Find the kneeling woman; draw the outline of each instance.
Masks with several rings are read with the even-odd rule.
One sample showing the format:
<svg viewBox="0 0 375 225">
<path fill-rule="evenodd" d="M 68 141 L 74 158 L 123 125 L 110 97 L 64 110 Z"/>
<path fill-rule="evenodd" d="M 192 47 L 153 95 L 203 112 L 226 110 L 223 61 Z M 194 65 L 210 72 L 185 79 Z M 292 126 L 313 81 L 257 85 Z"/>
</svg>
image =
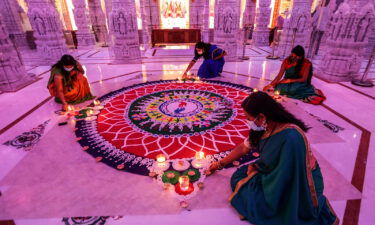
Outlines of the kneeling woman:
<svg viewBox="0 0 375 225">
<path fill-rule="evenodd" d="M 313 104 L 321 104 L 325 100 L 325 96 L 323 94 L 319 89 L 315 89 L 311 84 L 311 81 L 313 73 L 312 63 L 304 57 L 305 53 L 304 48 L 299 45 L 292 49 L 291 55 L 282 62 L 281 68 L 276 78 L 268 85 L 263 88 L 264 91 L 274 88 L 276 92 L 279 91 L 281 95 L 286 95 L 291 98 L 300 99 L 305 102 Z"/>
<path fill-rule="evenodd" d="M 96 97 L 91 94 L 89 85 L 87 79 L 84 75 L 84 71 L 82 67 L 79 62 L 74 59 L 71 55 L 64 55 L 56 64 L 52 66 L 50 79 L 49 79 L 47 88 L 48 88 L 51 95 L 55 97 L 55 101 L 63 104 L 63 111 L 66 111 L 68 107 L 68 104 L 78 104 Z"/>
<path fill-rule="evenodd" d="M 208 174 L 220 169 L 247 154 L 254 148 L 261 154 L 254 163 L 240 167 L 232 176 L 231 185 L 233 192 L 230 198 L 231 205 L 237 210 L 241 217 L 256 225 L 339 225 L 339 220 L 331 208 L 327 199 L 323 194 L 324 184 L 319 165 L 312 153 L 304 132 L 308 129 L 304 123 L 293 116 L 267 94 L 263 92 L 255 92 L 246 98 L 242 104 L 246 116 L 250 123 L 249 138 L 235 148 L 228 156 L 217 162 L 213 162 L 209 167 Z"/>
<path fill-rule="evenodd" d="M 197 42 L 195 46 L 195 52 L 194 50 L 195 55 L 192 61 L 191 61 L 183 75 L 183 78 L 187 78 L 187 73 L 194 65 L 199 58 L 203 56 L 204 60 L 198 71 L 198 76 L 201 78 L 214 78 L 220 76 L 222 72 L 224 64 L 225 64 L 224 56 L 226 55 L 226 52 L 215 45 L 212 45 L 208 43 L 201 42 Z"/>
</svg>

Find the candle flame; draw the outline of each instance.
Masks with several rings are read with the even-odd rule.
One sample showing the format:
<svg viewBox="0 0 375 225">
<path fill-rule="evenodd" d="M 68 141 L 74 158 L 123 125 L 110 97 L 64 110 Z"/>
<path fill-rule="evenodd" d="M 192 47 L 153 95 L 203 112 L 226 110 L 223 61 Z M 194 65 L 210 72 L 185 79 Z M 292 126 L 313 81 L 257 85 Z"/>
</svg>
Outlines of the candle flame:
<svg viewBox="0 0 375 225">
<path fill-rule="evenodd" d="M 253 91 L 254 92 L 258 92 L 258 89 L 254 88 Z"/>
</svg>

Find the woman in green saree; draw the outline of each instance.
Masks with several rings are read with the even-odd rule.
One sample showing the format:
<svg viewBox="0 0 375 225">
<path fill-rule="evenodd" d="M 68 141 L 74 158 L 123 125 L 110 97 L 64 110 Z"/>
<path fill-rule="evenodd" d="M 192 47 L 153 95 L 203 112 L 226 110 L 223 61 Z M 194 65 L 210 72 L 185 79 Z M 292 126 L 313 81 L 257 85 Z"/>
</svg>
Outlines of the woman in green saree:
<svg viewBox="0 0 375 225">
<path fill-rule="evenodd" d="M 279 72 L 275 79 L 268 85 L 263 88 L 263 91 L 267 91 L 273 89 L 278 92 L 282 95 L 287 95 L 289 98 L 300 99 L 305 102 L 313 104 L 320 104 L 326 99 L 324 95 L 320 90 L 315 88 L 311 85 L 311 81 L 313 73 L 312 63 L 304 57 L 305 53 L 303 46 L 298 45 L 293 48 L 289 57 L 284 60 L 282 64 Z"/>
<path fill-rule="evenodd" d="M 324 185 L 322 175 L 318 164 L 312 153 L 304 133 L 308 129 L 304 123 L 297 119 L 265 92 L 254 92 L 243 101 L 242 106 L 250 123 L 249 138 L 235 148 L 229 155 L 217 162 L 213 162 L 206 173 L 211 174 L 256 149 L 260 153 L 260 157 L 253 163 L 241 167 L 232 175 L 231 184 L 233 192 L 229 199 L 232 205 L 238 212 L 241 218 L 257 225 L 339 225 L 339 220 L 331 208 L 327 199 L 323 194 Z"/>
</svg>

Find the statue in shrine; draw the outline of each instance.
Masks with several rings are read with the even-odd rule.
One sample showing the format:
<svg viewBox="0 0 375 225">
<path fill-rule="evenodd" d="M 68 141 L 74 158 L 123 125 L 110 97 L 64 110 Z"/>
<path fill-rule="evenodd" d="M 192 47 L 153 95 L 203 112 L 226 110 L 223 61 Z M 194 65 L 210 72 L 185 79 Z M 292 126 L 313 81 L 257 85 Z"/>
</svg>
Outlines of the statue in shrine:
<svg viewBox="0 0 375 225">
<path fill-rule="evenodd" d="M 119 34 L 125 35 L 126 33 L 127 35 L 127 22 L 123 13 L 121 11 L 118 15 L 117 21 L 117 25 Z"/>
<path fill-rule="evenodd" d="M 223 29 L 224 33 L 230 33 L 232 32 L 232 28 L 234 21 L 233 17 L 232 12 L 228 10 L 228 12 L 227 10 L 223 17 Z"/>
<path fill-rule="evenodd" d="M 46 35 L 46 28 L 43 18 L 38 14 L 36 14 L 34 18 L 35 28 L 38 34 L 41 35 Z"/>
</svg>

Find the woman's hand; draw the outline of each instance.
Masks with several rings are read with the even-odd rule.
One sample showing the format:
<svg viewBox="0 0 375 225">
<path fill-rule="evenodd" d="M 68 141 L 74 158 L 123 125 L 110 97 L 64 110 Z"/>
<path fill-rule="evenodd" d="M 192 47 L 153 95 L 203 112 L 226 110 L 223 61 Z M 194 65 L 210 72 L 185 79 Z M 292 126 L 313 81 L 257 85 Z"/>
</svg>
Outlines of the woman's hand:
<svg viewBox="0 0 375 225">
<path fill-rule="evenodd" d="M 62 110 L 63 111 L 67 111 L 69 106 L 67 103 L 63 103 Z"/>
<path fill-rule="evenodd" d="M 256 170 L 256 169 L 253 164 L 249 164 L 248 167 L 247 174 L 249 175 Z"/>
<path fill-rule="evenodd" d="M 279 83 L 286 84 L 291 83 L 291 79 L 284 79 L 279 82 Z"/>
<path fill-rule="evenodd" d="M 263 89 L 263 91 L 272 91 L 273 87 L 274 89 L 273 85 L 269 84 L 270 85 L 266 85 Z"/>
<path fill-rule="evenodd" d="M 212 162 L 208 169 L 205 171 L 205 174 L 208 176 L 212 174 L 217 170 L 219 170 L 221 166 L 220 163 L 221 162 L 214 161 L 216 162 Z"/>
<path fill-rule="evenodd" d="M 184 72 L 182 76 L 182 79 L 188 79 L 188 75 L 187 72 Z"/>
</svg>

